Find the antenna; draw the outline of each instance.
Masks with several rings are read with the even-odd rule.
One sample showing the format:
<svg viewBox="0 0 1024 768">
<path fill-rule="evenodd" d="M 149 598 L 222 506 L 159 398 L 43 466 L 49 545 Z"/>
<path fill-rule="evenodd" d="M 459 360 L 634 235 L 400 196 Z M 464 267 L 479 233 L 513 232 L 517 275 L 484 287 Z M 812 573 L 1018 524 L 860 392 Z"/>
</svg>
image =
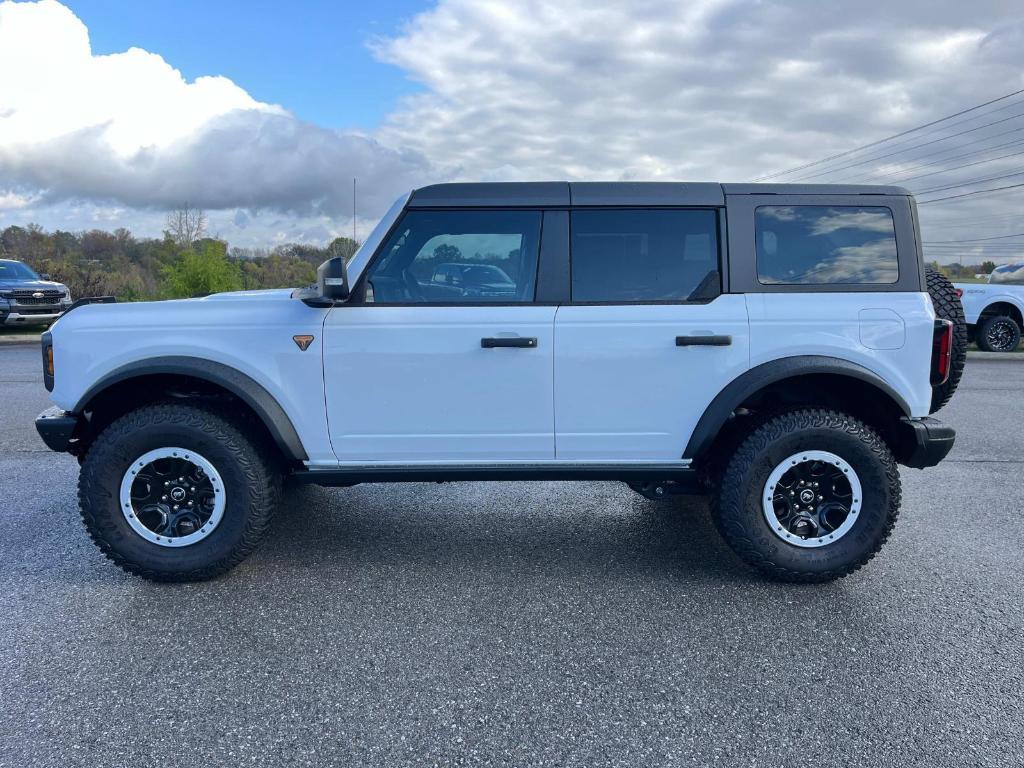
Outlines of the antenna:
<svg viewBox="0 0 1024 768">
<path fill-rule="evenodd" d="M 352 212 L 353 241 L 357 241 L 356 230 L 356 177 L 353 177 L 353 189 Z"/>
</svg>

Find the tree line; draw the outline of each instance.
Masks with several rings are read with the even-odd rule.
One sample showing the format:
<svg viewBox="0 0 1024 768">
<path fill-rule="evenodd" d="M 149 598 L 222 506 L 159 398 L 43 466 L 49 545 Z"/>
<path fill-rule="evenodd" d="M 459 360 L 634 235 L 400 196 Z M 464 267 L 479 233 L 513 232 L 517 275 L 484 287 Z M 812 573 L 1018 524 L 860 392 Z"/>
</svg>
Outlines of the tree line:
<svg viewBox="0 0 1024 768">
<path fill-rule="evenodd" d="M 206 236 L 206 214 L 186 207 L 168 214 L 167 227 L 161 238 L 138 238 L 122 227 L 113 231 L 91 230 L 82 232 L 46 231 L 38 225 L 10 226 L 0 231 L 0 257 L 22 260 L 36 271 L 68 286 L 74 298 L 113 294 L 121 301 L 193 297 L 223 291 L 307 286 L 315 281 L 317 265 L 334 256 L 352 257 L 360 244 L 350 238 L 339 237 L 322 247 L 304 244 L 285 244 L 270 248 L 233 248 L 223 239 Z"/>
</svg>

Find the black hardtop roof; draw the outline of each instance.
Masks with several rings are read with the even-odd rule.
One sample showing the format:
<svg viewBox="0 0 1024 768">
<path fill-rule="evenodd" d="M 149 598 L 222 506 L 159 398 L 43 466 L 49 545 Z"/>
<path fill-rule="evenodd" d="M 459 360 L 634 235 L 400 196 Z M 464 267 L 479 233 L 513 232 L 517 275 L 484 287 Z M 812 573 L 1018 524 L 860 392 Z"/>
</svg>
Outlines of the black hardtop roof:
<svg viewBox="0 0 1024 768">
<path fill-rule="evenodd" d="M 676 205 L 723 206 L 727 195 L 781 194 L 800 195 L 873 195 L 910 196 L 910 192 L 903 187 L 870 185 L 784 184 L 724 184 L 705 182 L 492 182 L 436 184 L 413 190 L 408 207 L 481 207 L 504 206 L 529 207 L 604 206 L 672 206 Z"/>
</svg>

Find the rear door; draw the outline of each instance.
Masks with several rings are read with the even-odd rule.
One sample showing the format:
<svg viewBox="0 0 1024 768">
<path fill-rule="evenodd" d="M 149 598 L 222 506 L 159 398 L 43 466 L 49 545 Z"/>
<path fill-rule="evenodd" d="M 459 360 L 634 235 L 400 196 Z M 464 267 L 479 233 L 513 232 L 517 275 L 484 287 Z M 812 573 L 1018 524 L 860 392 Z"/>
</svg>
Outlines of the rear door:
<svg viewBox="0 0 1024 768">
<path fill-rule="evenodd" d="M 542 215 L 541 211 L 407 210 L 366 270 L 365 295 L 332 309 L 325 323 L 324 376 L 330 439 L 338 459 L 344 463 L 431 464 L 552 460 L 554 455 L 552 378 L 554 305 L 538 305 L 535 296 Z M 479 280 L 451 280 L 460 270 L 477 270 Z"/>
<path fill-rule="evenodd" d="M 555 434 L 557 459 L 619 462 L 680 461 L 691 433 L 705 408 L 726 384 L 747 369 L 749 362 L 749 328 L 743 295 L 722 295 L 720 213 L 716 208 L 615 208 L 571 211 L 571 302 L 559 308 L 555 320 Z"/>
</svg>

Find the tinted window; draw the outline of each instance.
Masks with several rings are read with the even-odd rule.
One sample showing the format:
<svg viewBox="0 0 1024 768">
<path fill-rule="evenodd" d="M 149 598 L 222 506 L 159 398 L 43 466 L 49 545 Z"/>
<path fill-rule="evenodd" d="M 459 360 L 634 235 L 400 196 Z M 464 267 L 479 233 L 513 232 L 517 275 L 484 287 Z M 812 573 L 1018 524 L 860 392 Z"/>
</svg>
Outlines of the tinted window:
<svg viewBox="0 0 1024 768">
<path fill-rule="evenodd" d="M 596 210 L 572 212 L 572 300 L 579 302 L 681 301 L 712 298 L 720 292 L 718 269 L 717 216 L 714 210 Z"/>
<path fill-rule="evenodd" d="M 489 302 L 512 303 L 533 301 L 535 287 L 541 216 L 538 211 L 410 211 L 405 214 L 382 248 L 381 255 L 371 267 L 368 276 L 367 301 L 379 303 L 460 303 Z"/>
<path fill-rule="evenodd" d="M 755 228 L 758 280 L 763 284 L 890 284 L 898 281 L 898 265 L 894 222 L 891 211 L 884 207 L 836 206 L 761 206 L 755 210 Z"/>
</svg>

